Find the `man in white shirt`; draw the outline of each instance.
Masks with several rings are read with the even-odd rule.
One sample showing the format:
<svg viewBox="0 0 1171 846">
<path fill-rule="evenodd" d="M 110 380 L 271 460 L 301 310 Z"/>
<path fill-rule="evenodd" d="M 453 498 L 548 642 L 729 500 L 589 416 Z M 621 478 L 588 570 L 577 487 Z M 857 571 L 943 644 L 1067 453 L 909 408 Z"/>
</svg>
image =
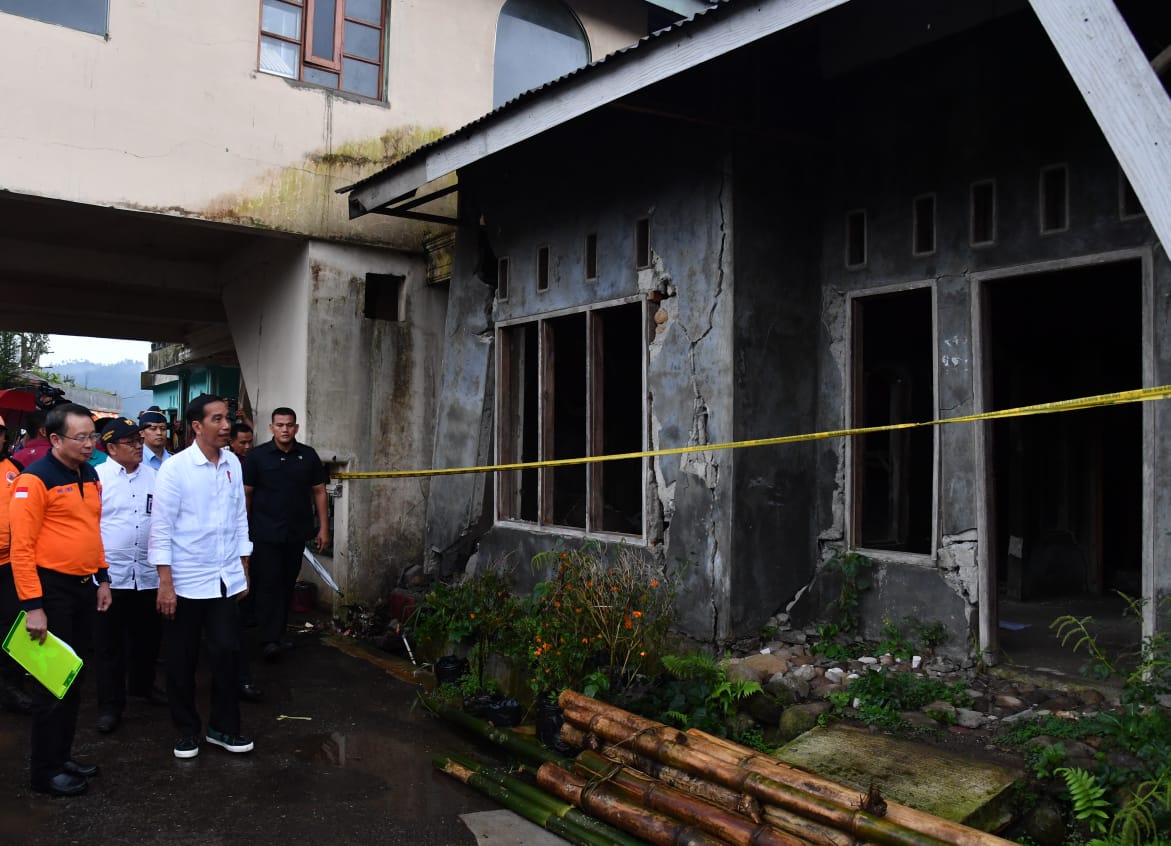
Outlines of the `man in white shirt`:
<svg viewBox="0 0 1171 846">
<path fill-rule="evenodd" d="M 95 661 L 98 695 L 97 731 L 110 734 L 119 726 L 128 693 L 155 704 L 165 704 L 166 698 L 155 686 L 155 671 L 161 639 L 161 619 L 156 609 L 158 580 L 157 569 L 148 562 L 149 530 L 156 471 L 142 463 L 143 441 L 136 422 L 128 418 L 113 418 L 100 436 L 110 460 L 96 467 L 102 490 L 101 533 L 107 559 L 113 602 L 108 613 L 99 615 L 95 631 Z"/>
<path fill-rule="evenodd" d="M 142 434 L 146 450 L 144 454 L 146 465 L 156 470 L 160 468 L 163 462 L 173 455 L 166 449 L 168 424 L 167 418 L 157 406 L 153 406 L 139 415 L 139 427 Z"/>
<path fill-rule="evenodd" d="M 193 399 L 185 416 L 195 435 L 192 445 L 168 459 L 157 475 L 151 522 L 149 560 L 159 570 L 158 610 L 164 616 L 167 692 L 173 719 L 179 734 L 173 750 L 176 758 L 193 758 L 199 754 L 200 718 L 195 706 L 195 674 L 202 641 L 206 642 L 212 673 L 211 707 L 205 740 L 235 753 L 251 752 L 254 742 L 241 734 L 239 702 L 237 696 L 239 649 L 238 601 L 248 592 L 248 560 L 251 552 L 240 463 L 227 447 L 231 424 L 226 401 L 206 394 Z"/>
</svg>

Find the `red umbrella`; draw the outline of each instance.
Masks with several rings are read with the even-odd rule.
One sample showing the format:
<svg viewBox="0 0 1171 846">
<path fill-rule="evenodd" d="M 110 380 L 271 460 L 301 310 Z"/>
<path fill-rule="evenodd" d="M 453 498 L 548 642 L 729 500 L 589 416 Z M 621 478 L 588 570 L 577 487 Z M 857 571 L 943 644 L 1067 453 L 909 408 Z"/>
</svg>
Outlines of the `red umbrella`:
<svg viewBox="0 0 1171 846">
<path fill-rule="evenodd" d="M 37 410 L 34 391 L 25 389 L 0 389 L 0 410 L 11 411 L 31 412 Z"/>
</svg>

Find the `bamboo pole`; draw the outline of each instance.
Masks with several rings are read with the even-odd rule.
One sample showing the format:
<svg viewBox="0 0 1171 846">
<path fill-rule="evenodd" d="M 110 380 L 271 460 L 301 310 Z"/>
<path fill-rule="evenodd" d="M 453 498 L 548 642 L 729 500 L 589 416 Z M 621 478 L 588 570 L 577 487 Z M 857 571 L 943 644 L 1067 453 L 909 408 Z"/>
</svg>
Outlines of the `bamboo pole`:
<svg viewBox="0 0 1171 846">
<path fill-rule="evenodd" d="M 861 839 L 894 846 L 950 846 L 954 841 L 911 829 L 858 809 L 804 791 L 763 775 L 749 771 L 705 752 L 690 748 L 687 734 L 565 690 L 560 700 L 567 719 L 612 741 L 623 743 L 641 753 L 696 775 L 711 779 L 731 789 L 749 793 L 765 804 L 773 804 L 819 823 L 845 831 Z M 583 722 L 580 718 L 583 711 L 593 715 Z"/>
<path fill-rule="evenodd" d="M 525 739 L 509 729 L 496 727 L 470 715 L 457 708 L 440 705 L 431 705 L 431 710 L 439 716 L 501 747 L 533 767 L 538 767 L 545 762 L 562 762 L 563 758 L 545 747 Z"/>
<path fill-rule="evenodd" d="M 774 758 L 697 729 L 689 729 L 686 733 L 689 738 L 689 745 L 750 771 L 791 784 L 800 789 L 840 803 L 858 804 L 861 795 L 858 791 L 795 767 Z M 928 832 L 957 846 L 1013 846 L 1012 842 L 950 820 L 886 799 L 885 819 L 918 831 Z"/>
<path fill-rule="evenodd" d="M 642 805 L 694 826 L 734 846 L 810 846 L 807 840 L 779 831 L 764 823 L 753 823 L 744 817 L 673 788 L 614 762 L 594 752 L 584 751 L 576 759 L 575 768 L 584 777 L 603 781 L 619 792 Z"/>
<path fill-rule="evenodd" d="M 617 846 L 642 846 L 640 841 L 611 826 L 584 813 L 535 786 L 510 776 L 483 768 L 473 762 L 453 754 L 433 757 L 433 763 L 437 768 L 474 788 L 529 820 L 576 844 L 613 844 Z"/>
<path fill-rule="evenodd" d="M 561 738 L 567 743 L 580 749 L 596 750 L 609 759 L 623 764 L 671 786 L 701 798 L 726 810 L 742 815 L 757 823 L 764 821 L 763 807 L 754 797 L 736 792 L 650 758 L 625 747 L 598 743 L 595 736 L 587 734 L 568 722 L 561 727 Z"/>
<path fill-rule="evenodd" d="M 631 803 L 603 782 L 590 783 L 555 764 L 548 763 L 541 766 L 537 773 L 537 784 L 558 798 L 577 806 L 592 815 L 655 846 L 727 846 L 718 840 L 655 811 L 645 809 Z"/>
<path fill-rule="evenodd" d="M 570 805 L 534 787 L 504 776 L 489 778 L 484 771 L 444 756 L 436 756 L 431 761 L 437 769 L 493 799 L 533 823 L 578 846 L 607 846 L 614 844 L 625 846 L 640 846 L 641 842 L 610 826 L 588 817 Z M 591 821 L 587 826 L 569 816 L 569 811 Z M 537 797 L 524 791 L 525 787 Z"/>
</svg>

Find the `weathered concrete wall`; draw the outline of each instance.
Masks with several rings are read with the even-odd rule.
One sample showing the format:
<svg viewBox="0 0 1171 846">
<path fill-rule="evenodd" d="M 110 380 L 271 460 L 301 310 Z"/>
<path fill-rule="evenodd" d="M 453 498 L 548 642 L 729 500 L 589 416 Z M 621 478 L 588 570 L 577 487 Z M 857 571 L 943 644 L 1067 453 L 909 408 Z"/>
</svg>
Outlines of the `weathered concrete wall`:
<svg viewBox="0 0 1171 846">
<path fill-rule="evenodd" d="M 541 141 L 495 159 L 490 169 L 461 172 L 462 195 L 479 203 L 485 219 L 486 250 L 481 256 L 469 232 L 462 232 L 449 312 L 436 465 L 450 466 L 492 454 L 492 329 L 495 321 L 528 317 L 631 297 L 657 299 L 666 319 L 651 339 L 646 365 L 649 397 L 649 444 L 652 448 L 729 440 L 732 432 L 732 405 L 725 364 L 732 354 L 731 183 L 724 156 L 712 152 L 698 135 L 677 132 L 669 149 L 653 145 L 645 120 L 626 116 L 586 143 L 570 129 L 552 133 Z M 729 457 L 719 453 L 700 453 L 654 461 L 649 472 L 648 537 L 651 552 L 685 574 L 683 625 L 701 637 L 724 636 L 729 625 L 732 486 Z M 491 495 L 469 479 L 434 482 L 428 517 L 428 543 L 437 573 L 462 564 L 454 550 L 466 556 L 482 527 L 492 521 L 483 504 Z M 511 262 L 508 300 L 492 301 L 492 291 L 477 278 L 475 267 L 506 255 Z M 518 528 L 501 526 L 479 537 L 479 560 L 496 560 L 515 551 Z M 650 217 L 651 268 L 634 267 L 635 221 Z M 581 533 L 533 527 L 524 557 Z M 585 235 L 592 232 L 598 235 L 598 278 L 585 282 L 583 267 Z M 535 283 L 537 247 L 551 248 L 550 290 L 537 292 Z M 674 175 L 704 163 L 684 181 Z M 576 161 L 572 169 L 552 165 L 568 159 Z M 595 178 L 606 171 L 612 182 Z"/>
<path fill-rule="evenodd" d="M 110 0 L 108 38 L 0 12 L 0 36 L 9 48 L 9 61 L 23 72 L 0 80 L 6 118 L 0 128 L 0 186 L 17 193 L 241 223 L 314 236 L 416 248 L 435 225 L 372 216 L 350 222 L 345 198 L 334 190 L 370 174 L 415 148 L 490 111 L 496 22 L 503 0 L 395 0 L 385 21 L 388 101 L 377 102 L 257 71 L 259 3 L 219 0 L 159 7 L 136 0 Z M 645 7 L 632 0 L 583 0 L 575 4 L 598 57 L 645 35 Z"/>
<path fill-rule="evenodd" d="M 342 471 L 427 468 L 432 452 L 437 374 L 447 290 L 426 284 L 422 259 L 401 253 L 313 242 L 308 253 L 309 334 L 306 355 L 305 439 Z M 394 587 L 403 569 L 421 558 L 427 479 L 355 480 L 342 482 L 342 498 L 335 503 L 335 513 L 345 512 L 344 528 L 335 540 L 335 574 L 340 574 L 346 596 L 372 601 Z M 404 277 L 399 321 L 366 318 L 362 313 L 367 288 L 367 272 Z"/>
<path fill-rule="evenodd" d="M 813 431 L 818 382 L 816 368 L 810 366 L 809 351 L 816 348 L 819 326 L 817 319 L 820 290 L 817 271 L 820 255 L 817 216 L 808 212 L 817 207 L 816 185 L 794 156 L 774 160 L 771 147 L 745 140 L 736 148 L 734 197 L 736 293 L 734 354 L 727 363 L 734 388 L 734 440 L 747 440 Z M 732 631 L 738 635 L 752 634 L 811 578 L 815 560 L 813 501 L 817 485 L 814 447 L 807 443 L 736 450 L 732 455 L 735 495 L 731 581 Z"/>
<path fill-rule="evenodd" d="M 243 378 L 249 390 L 256 421 L 261 424 L 256 436 L 263 439 L 267 430 L 263 424 L 269 417 L 273 408 L 283 405 L 300 410 L 305 408 L 309 306 L 309 269 L 308 246 L 304 241 L 273 241 L 259 243 L 221 269 L 225 307 Z M 307 419 L 301 433 L 307 439 L 313 432 L 313 422 Z"/>
<path fill-rule="evenodd" d="M 1146 220 L 1120 220 L 1117 164 L 1035 20 L 1019 14 L 967 35 L 911 53 L 881 66 L 834 80 L 825 90 L 837 119 L 823 147 L 834 151 L 832 166 L 828 165 L 823 224 L 823 284 L 819 429 L 833 429 L 850 423 L 846 402 L 850 355 L 847 293 L 927 281 L 935 294 L 936 413 L 943 418 L 977 411 L 976 378 L 975 272 L 1089 255 L 1152 243 Z M 887 583 L 901 585 L 909 597 L 936 596 L 941 581 L 962 603 L 912 603 L 937 612 L 952 631 L 951 646 L 968 644 L 980 595 L 979 543 L 977 506 L 986 470 L 977 463 L 976 426 L 958 425 L 939 429 L 938 526 L 935 554 L 920 556 L 867 552 L 880 563 Z M 840 441 L 819 447 L 818 520 L 823 559 L 850 543 L 846 510 L 846 448 Z M 1038 186 L 1041 167 L 1067 162 L 1070 174 L 1069 230 L 1039 234 Z M 997 239 L 992 245 L 970 246 L 969 194 L 972 181 L 996 179 Z M 926 192 L 936 193 L 936 251 L 917 257 L 911 251 L 911 199 Z M 864 268 L 845 269 L 845 217 L 853 208 L 867 210 L 868 261 Z M 897 590 L 885 592 L 891 604 L 873 603 L 864 630 L 877 634 L 882 611 L 896 617 L 904 607 Z M 1154 354 L 1164 369 L 1166 351 Z M 1163 500 L 1154 513 L 1166 513 Z"/>
</svg>

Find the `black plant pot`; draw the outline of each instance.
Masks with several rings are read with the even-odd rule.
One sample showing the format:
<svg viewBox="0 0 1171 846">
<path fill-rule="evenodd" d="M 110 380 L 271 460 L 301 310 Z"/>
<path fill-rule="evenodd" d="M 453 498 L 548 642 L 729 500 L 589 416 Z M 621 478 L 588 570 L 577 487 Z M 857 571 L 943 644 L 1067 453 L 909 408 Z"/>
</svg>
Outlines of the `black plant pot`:
<svg viewBox="0 0 1171 846">
<path fill-rule="evenodd" d="M 454 655 L 446 655 L 436 660 L 434 667 L 434 672 L 438 684 L 457 684 L 459 679 L 469 671 L 469 664 L 467 660 Z"/>
<path fill-rule="evenodd" d="M 564 722 L 563 710 L 559 704 L 554 700 L 542 698 L 537 702 L 535 710 L 535 723 L 537 736 L 543 745 L 560 755 L 570 755 L 574 750 L 560 738 L 560 730 Z"/>
<path fill-rule="evenodd" d="M 498 727 L 511 727 L 519 724 L 523 715 L 523 709 L 517 700 L 513 698 L 507 698 L 486 694 L 479 694 L 464 701 L 464 712 L 487 721 Z"/>
</svg>

